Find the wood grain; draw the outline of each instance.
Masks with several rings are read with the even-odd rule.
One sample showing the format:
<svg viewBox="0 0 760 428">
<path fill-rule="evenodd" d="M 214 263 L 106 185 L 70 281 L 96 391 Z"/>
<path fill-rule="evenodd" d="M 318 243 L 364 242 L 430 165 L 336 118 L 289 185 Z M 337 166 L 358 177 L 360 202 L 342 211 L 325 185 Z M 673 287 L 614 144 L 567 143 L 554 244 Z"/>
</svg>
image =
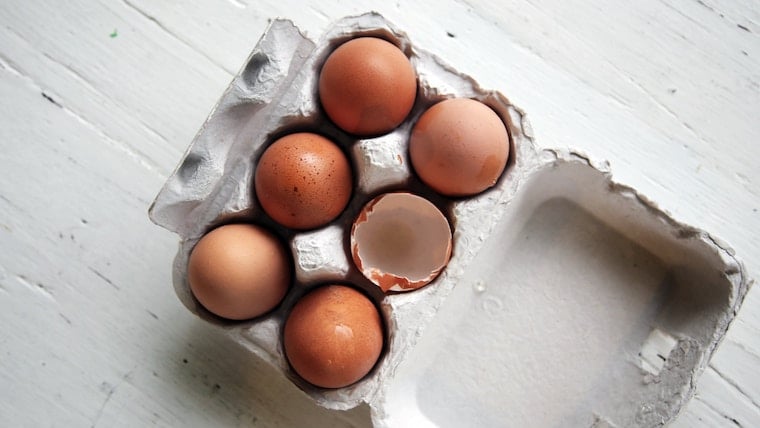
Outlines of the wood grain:
<svg viewBox="0 0 760 428">
<path fill-rule="evenodd" d="M 760 272 L 760 171 L 757 167 L 760 106 L 760 6 L 754 1 L 717 2 L 713 0 L 616 2 L 581 0 L 572 3 L 555 0 L 408 2 L 323 1 L 306 7 L 297 1 L 87 1 L 11 0 L 0 6 L 0 320 L 0 422 L 5 426 L 368 426 L 370 413 L 365 406 L 346 413 L 321 410 L 280 375 L 188 313 L 172 293 L 170 271 L 177 237 L 149 223 L 146 209 L 212 107 L 272 18 L 288 17 L 314 38 L 335 18 L 376 9 L 409 33 L 412 40 L 474 77 L 484 86 L 500 90 L 529 113 L 540 146 L 572 146 L 611 162 L 617 180 L 636 187 L 682 221 L 701 227 L 732 244 L 752 276 Z M 673 426 L 760 426 L 760 296 L 753 290 L 698 386 L 697 394 Z"/>
</svg>

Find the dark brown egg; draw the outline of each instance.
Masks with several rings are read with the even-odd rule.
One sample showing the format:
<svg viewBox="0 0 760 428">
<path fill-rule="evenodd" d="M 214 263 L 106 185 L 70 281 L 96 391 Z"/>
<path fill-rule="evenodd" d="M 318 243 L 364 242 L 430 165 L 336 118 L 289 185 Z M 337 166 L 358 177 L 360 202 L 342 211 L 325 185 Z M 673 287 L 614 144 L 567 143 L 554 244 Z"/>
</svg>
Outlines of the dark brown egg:
<svg viewBox="0 0 760 428">
<path fill-rule="evenodd" d="M 295 229 L 309 229 L 323 226 L 337 217 L 345 208 L 352 194 L 353 181 L 350 163 L 339 147 L 325 137 L 311 133 L 294 133 L 281 138 L 268 147 L 259 160 L 255 175 L 255 189 L 258 200 L 265 212 L 281 225 Z"/>
</svg>

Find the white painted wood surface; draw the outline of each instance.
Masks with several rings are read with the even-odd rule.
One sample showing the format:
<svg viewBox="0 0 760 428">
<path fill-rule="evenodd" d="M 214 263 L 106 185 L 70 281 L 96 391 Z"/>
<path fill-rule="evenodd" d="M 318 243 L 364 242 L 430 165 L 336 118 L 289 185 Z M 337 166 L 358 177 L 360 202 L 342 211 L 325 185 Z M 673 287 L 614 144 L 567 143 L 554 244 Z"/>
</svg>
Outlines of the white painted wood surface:
<svg viewBox="0 0 760 428">
<path fill-rule="evenodd" d="M 41 0 L 5 0 L 0 9 L 0 426 L 368 426 L 368 408 L 336 413 L 319 408 L 282 377 L 194 317 L 179 304 L 170 285 L 170 269 L 177 237 L 149 223 L 146 209 L 204 119 L 265 28 L 269 18 L 289 17 L 311 37 L 317 37 L 332 19 L 375 9 L 407 31 L 414 41 L 480 81 L 483 86 L 500 90 L 529 113 L 540 146 L 574 146 L 611 163 L 616 179 L 637 188 L 678 219 L 707 230 L 731 244 L 752 275 L 760 273 L 760 145 L 760 3 L 753 1 L 682 0 L 625 2 L 544 0 L 415 2 L 325 1 L 304 5 L 294 0 L 265 1 Z M 697 394 L 673 426 L 683 427 L 760 426 L 760 292 L 753 289 L 699 384 Z"/>
</svg>

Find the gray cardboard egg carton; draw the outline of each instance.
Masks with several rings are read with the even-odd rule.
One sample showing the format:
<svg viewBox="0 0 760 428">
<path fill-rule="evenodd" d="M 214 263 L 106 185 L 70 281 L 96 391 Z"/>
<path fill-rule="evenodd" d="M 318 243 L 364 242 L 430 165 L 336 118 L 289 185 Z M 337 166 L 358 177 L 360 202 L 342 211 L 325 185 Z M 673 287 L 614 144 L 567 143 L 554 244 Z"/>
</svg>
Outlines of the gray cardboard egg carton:
<svg viewBox="0 0 760 428">
<path fill-rule="evenodd" d="M 413 44 L 408 37 L 378 14 L 372 13 L 337 21 L 316 44 L 304 36 L 289 20 L 273 21 L 194 139 L 182 161 L 158 195 L 150 211 L 151 220 L 181 236 L 173 269 L 174 287 L 182 304 L 285 374 L 321 406 L 339 410 L 369 402 L 375 426 L 657 426 L 673 419 L 693 393 L 697 380 L 738 309 L 751 282 L 730 247 L 703 231 L 677 222 L 634 189 L 615 182 L 607 165 L 570 150 L 536 148 L 524 113 L 500 93 L 482 90 L 474 81 Z M 252 186 L 256 160 L 274 137 L 301 130 L 317 131 L 333 139 L 348 153 L 354 168 L 356 190 L 344 215 L 321 229 L 297 233 L 275 228 L 289 243 L 295 264 L 295 281 L 282 304 L 270 314 L 245 322 L 227 322 L 207 313 L 190 294 L 185 273 L 190 249 L 209 228 L 227 222 L 263 219 Z M 349 387 L 331 390 L 316 388 L 301 380 L 289 367 L 280 342 L 282 324 L 295 301 L 312 287 L 333 281 L 353 283 L 373 297 L 385 318 L 386 344 L 379 362 L 366 378 Z M 429 198 L 442 207 L 455 232 L 450 264 L 434 282 L 414 292 L 385 295 L 356 271 L 348 252 L 348 231 L 359 208 L 374 196 L 387 190 L 408 190 Z M 493 188 L 472 198 L 445 199 L 425 189 L 413 175 L 407 157 L 407 138 L 417 117 L 436 101 L 451 97 L 477 98 L 499 113 L 510 131 L 511 158 L 503 175 Z M 357 139 L 340 132 L 321 112 L 317 95 L 318 70 L 326 57 L 341 42 L 362 35 L 380 36 L 395 43 L 410 57 L 419 79 L 418 101 L 408 119 L 392 133 L 371 139 Z"/>
</svg>

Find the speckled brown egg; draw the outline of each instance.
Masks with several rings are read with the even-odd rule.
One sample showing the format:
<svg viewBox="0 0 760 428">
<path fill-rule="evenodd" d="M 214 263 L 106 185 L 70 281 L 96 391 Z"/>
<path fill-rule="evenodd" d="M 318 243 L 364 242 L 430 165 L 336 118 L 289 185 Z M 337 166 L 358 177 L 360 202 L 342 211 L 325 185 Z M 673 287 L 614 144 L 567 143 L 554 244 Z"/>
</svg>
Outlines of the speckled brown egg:
<svg viewBox="0 0 760 428">
<path fill-rule="evenodd" d="M 479 101 L 463 98 L 456 98 L 442 101 L 434 105 L 424 112 L 413 128 L 409 143 L 410 158 L 415 171 L 422 181 L 439 193 L 450 196 L 470 196 L 481 192 L 494 185 L 504 170 L 509 154 L 509 138 L 505 125 L 497 114 L 490 108 Z"/>
<path fill-rule="evenodd" d="M 351 167 L 347 158 L 338 146 L 326 138 L 312 133 L 296 133 L 280 138 L 267 148 L 259 160 L 255 175 L 255 189 L 258 200 L 265 212 L 274 220 L 284 226 L 295 229 L 309 229 L 323 226 L 337 217 L 345 208 L 351 196 L 353 183 Z"/>
<path fill-rule="evenodd" d="M 415 72 L 409 60 L 400 49 L 391 43 L 382 39 L 371 37 L 360 37 L 349 41 L 341 45 L 329 55 L 321 70 L 319 78 L 319 98 L 329 118 L 344 131 L 362 136 L 375 135 L 386 133 L 398 126 L 407 116 L 412 109 L 416 96 L 417 85 Z"/>
<path fill-rule="evenodd" d="M 300 299 L 293 308 L 286 322 L 284 330 L 284 349 L 291 366 L 303 379 L 316 386 L 326 388 L 339 388 L 353 384 L 366 376 L 376 363 L 383 349 L 383 327 L 379 312 L 372 302 L 362 293 L 348 286 L 338 285 L 329 285 L 315 289 Z"/>
<path fill-rule="evenodd" d="M 273 309 L 281 302 L 287 291 L 291 280 L 292 264 L 289 254 L 282 243 L 270 232 L 262 227 L 249 224 L 232 224 L 219 227 L 204 235 L 194 247 L 189 258 L 187 275 L 191 291 L 201 305 L 211 312 L 221 317 L 233 320 L 244 320 L 259 316 Z"/>
</svg>

